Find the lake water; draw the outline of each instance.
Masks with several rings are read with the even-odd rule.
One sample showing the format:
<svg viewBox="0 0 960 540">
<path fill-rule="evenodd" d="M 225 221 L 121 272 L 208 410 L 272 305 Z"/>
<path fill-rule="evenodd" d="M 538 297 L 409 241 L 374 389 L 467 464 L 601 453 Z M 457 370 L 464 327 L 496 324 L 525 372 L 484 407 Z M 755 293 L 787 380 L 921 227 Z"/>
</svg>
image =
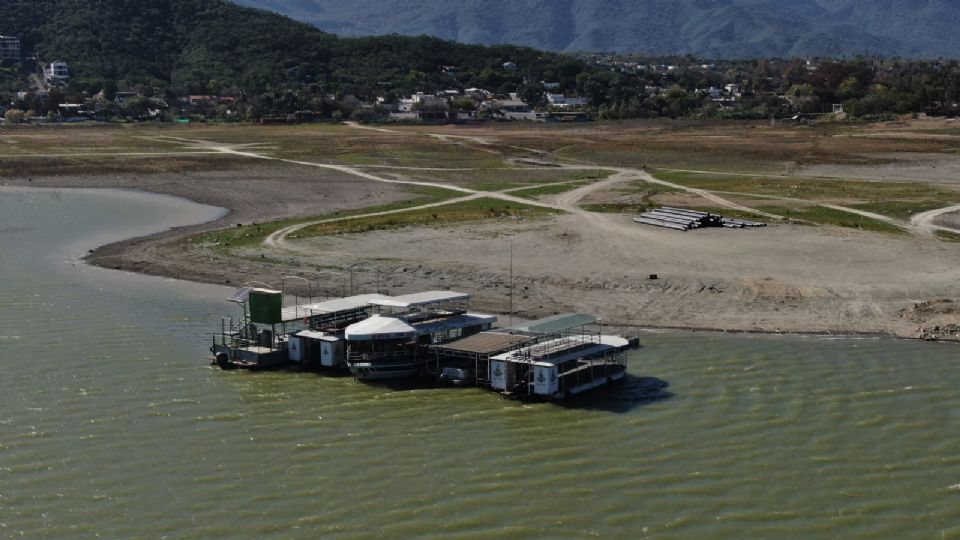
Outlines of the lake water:
<svg viewBox="0 0 960 540">
<path fill-rule="evenodd" d="M 631 355 L 628 382 L 617 388 L 570 406 L 520 404 L 477 389 L 394 390 L 311 374 L 226 372 L 207 366 L 208 333 L 230 309 L 223 288 L 139 276 L 88 267 L 76 261 L 91 246 L 113 239 L 211 218 L 219 211 L 175 199 L 116 191 L 38 191 L 1 189 L 0 206 L 0 538 L 328 538 L 409 537 L 462 538 L 521 537 L 691 538 L 960 538 L 960 347 L 879 339 L 749 336 L 679 333 L 644 333 L 645 348 Z M 651 378 L 670 383 L 659 392 L 649 393 Z"/>
</svg>

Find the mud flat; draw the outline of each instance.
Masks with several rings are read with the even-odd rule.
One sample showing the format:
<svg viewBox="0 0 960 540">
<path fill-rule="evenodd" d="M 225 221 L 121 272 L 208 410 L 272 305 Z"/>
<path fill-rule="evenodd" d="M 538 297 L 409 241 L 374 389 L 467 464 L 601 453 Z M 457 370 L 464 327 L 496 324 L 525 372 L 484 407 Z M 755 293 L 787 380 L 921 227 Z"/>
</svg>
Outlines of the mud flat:
<svg viewBox="0 0 960 540">
<path fill-rule="evenodd" d="M 537 203 L 557 210 L 558 214 L 526 220 L 493 218 L 453 224 L 388 227 L 369 232 L 287 238 L 277 246 L 251 242 L 228 249 L 190 241 L 197 233 L 241 225 L 255 237 L 260 223 L 279 219 L 318 216 L 387 204 L 416 197 L 410 187 L 371 180 L 370 174 L 392 166 L 445 182 L 447 160 L 463 155 L 471 160 L 456 170 L 462 186 L 470 186 L 470 170 L 483 170 L 488 184 L 500 158 L 525 158 L 529 164 L 552 160 L 575 170 L 565 156 L 591 154 L 576 149 L 624 135 L 602 125 L 571 130 L 539 128 L 440 128 L 447 138 L 435 138 L 423 128 L 380 131 L 341 128 L 368 137 L 370 146 L 392 144 L 367 163 L 367 177 L 349 172 L 363 166 L 327 168 L 331 156 L 309 155 L 320 168 L 282 161 L 269 150 L 231 154 L 230 168 L 177 171 L 157 174 L 93 174 L 4 178 L 3 183 L 39 187 L 121 187 L 175 195 L 230 209 L 230 215 L 217 221 L 105 246 L 88 257 L 96 265 L 219 284 L 237 284 L 254 279 L 277 284 L 286 275 L 315 276 L 317 271 L 334 274 L 319 279 L 325 295 L 342 294 L 352 283 L 354 291 L 379 289 L 397 293 L 434 287 L 474 291 L 478 309 L 514 313 L 523 319 L 572 309 L 600 314 L 608 324 L 750 332 L 885 334 L 909 338 L 922 337 L 924 327 L 955 325 L 960 313 L 956 283 L 960 282 L 960 247 L 930 234 L 872 232 L 842 227 L 774 224 L 761 230 L 703 230 L 685 233 L 635 225 L 629 215 L 587 212 L 578 206 L 596 195 L 638 178 L 652 180 L 642 169 L 602 161 L 603 151 L 618 152 L 621 162 L 636 161 L 625 149 L 631 141 L 622 139 L 614 150 L 599 148 L 596 162 L 576 162 L 576 167 L 606 167 L 616 174 L 567 192 L 539 197 Z M 883 168 L 911 166 L 924 168 L 921 180 L 949 188 L 960 160 L 954 152 L 898 154 L 899 162 L 887 165 L 825 164 L 815 174 L 850 178 L 862 175 L 881 180 L 904 176 Z M 697 190 L 668 197 L 708 196 L 715 205 L 727 195 Z M 881 131 L 879 137 L 862 137 L 854 142 L 868 150 L 890 135 Z M 420 160 L 411 165 L 403 147 L 414 140 Z M 936 224 L 950 227 L 958 221 L 956 213 L 939 216 Z M 935 135 L 923 145 L 954 145 L 953 135 L 942 141 Z M 640 125 L 631 136 L 643 141 L 649 128 Z M 897 145 L 918 145 L 913 132 Z M 338 137 L 342 132 L 326 128 L 323 137 Z M 216 142 L 192 147 L 217 151 Z M 784 137 L 802 138 L 804 132 L 786 131 Z M 705 139 L 729 145 L 730 137 Z M 815 165 L 792 169 L 807 175 Z M 284 145 L 296 145 L 297 130 Z M 545 149 L 532 158 L 530 147 Z M 244 130 L 226 133 L 236 139 Z M 514 280 L 510 281 L 511 250 Z"/>
</svg>

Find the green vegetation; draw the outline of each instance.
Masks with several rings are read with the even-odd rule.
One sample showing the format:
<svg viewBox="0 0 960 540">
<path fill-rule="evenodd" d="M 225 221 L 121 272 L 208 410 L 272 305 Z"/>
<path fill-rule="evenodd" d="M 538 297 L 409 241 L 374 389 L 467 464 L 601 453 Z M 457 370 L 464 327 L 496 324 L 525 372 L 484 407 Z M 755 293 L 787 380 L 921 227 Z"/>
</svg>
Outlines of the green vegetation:
<svg viewBox="0 0 960 540">
<path fill-rule="evenodd" d="M 433 226 L 454 224 L 472 221 L 505 218 L 530 218 L 556 214 L 553 210 L 487 198 L 481 198 L 442 206 L 382 216 L 366 217 L 311 226 L 299 232 L 298 237 L 324 236 L 338 234 L 361 233 L 377 230 L 393 229 L 406 226 Z"/>
<path fill-rule="evenodd" d="M 271 234 L 283 228 L 301 223 L 381 212 L 393 211 L 402 209 L 442 201 L 464 194 L 440 188 L 422 187 L 411 188 L 412 193 L 420 195 L 415 198 L 382 205 L 355 210 L 339 212 L 321 216 L 306 218 L 295 218 L 273 221 L 266 223 L 241 227 L 221 229 L 192 236 L 182 242 L 206 245 L 214 249 L 228 252 L 238 248 L 259 246 Z M 301 231 L 298 235 L 303 236 L 305 232 Z"/>
<path fill-rule="evenodd" d="M 960 193 L 937 188 L 925 183 L 913 182 L 877 182 L 815 178 L 774 178 L 758 176 L 740 176 L 732 174 L 710 174 L 664 171 L 660 171 L 654 175 L 660 179 L 689 187 L 721 192 L 747 193 L 754 195 L 766 195 L 807 200 L 838 200 L 851 199 L 874 202 L 901 200 L 927 200 L 933 198 L 942 199 L 947 201 L 960 199 Z"/>
<path fill-rule="evenodd" d="M 765 223 L 772 223 L 777 221 L 767 216 L 737 209 L 733 209 L 724 207 L 702 206 L 680 205 L 680 207 L 689 209 L 721 215 L 725 217 Z M 763 210 L 781 215 L 786 209 L 778 207 L 767 207 Z"/>
<path fill-rule="evenodd" d="M 818 62 L 813 70 L 800 59 L 726 60 L 714 63 L 689 56 L 656 58 L 636 56 L 585 55 L 578 57 L 507 45 L 488 46 L 468 45 L 422 35 L 342 38 L 267 11 L 245 8 L 223 0 L 110 0 L 83 2 L 72 0 L 3 0 L 3 33 L 21 37 L 24 58 L 36 53 L 42 62 L 60 59 L 70 64 L 71 84 L 65 89 L 52 89 L 47 100 L 34 95 L 15 100 L 16 111 L 57 115 L 60 103 L 80 103 L 103 91 L 95 112 L 101 118 L 148 119 L 151 110 L 164 110 L 166 120 L 188 114 L 193 119 L 305 121 L 352 118 L 361 122 L 377 118 L 387 110 L 374 104 L 379 96 L 391 104 L 398 95 L 477 87 L 501 95 L 514 91 L 535 108 L 548 109 L 544 81 L 559 84 L 550 90 L 589 98 L 591 112 L 604 119 L 681 117 L 735 119 L 787 118 L 800 113 L 827 113 L 840 102 L 854 118 L 910 113 L 955 114 L 960 95 L 960 61 L 889 61 L 882 57 Z M 0 92 L 12 94 L 29 86 L 29 76 L 39 71 L 34 59 L 0 67 Z M 424 5 L 385 8 L 377 1 L 371 21 L 414 20 L 413 12 L 422 13 Z M 735 107 L 720 107 L 704 89 L 735 85 L 738 90 L 725 96 Z M 177 98 L 191 94 L 222 96 L 230 100 L 202 100 L 182 110 Z M 121 105 L 112 100 L 119 89 L 142 94 Z M 453 109 L 474 110 L 473 100 L 462 98 L 453 102 Z M 517 17 L 517 21 L 544 20 L 552 27 L 567 26 L 538 16 Z M 630 18 L 658 5 L 629 7 Z M 497 27 L 504 19 L 499 9 L 482 8 L 482 13 L 497 14 Z M 448 3 L 444 10 L 464 10 L 460 3 Z M 630 27 L 630 36 L 648 35 Z M 829 53 L 837 53 L 836 43 L 828 44 Z M 406 17 L 382 16 L 403 11 Z M 431 21 L 450 21 L 434 14 Z M 609 10 L 621 17 L 624 9 Z M 610 31 L 596 32 L 609 39 Z"/>
<path fill-rule="evenodd" d="M 626 203 L 614 203 L 593 203 L 580 205 L 582 209 L 592 212 L 601 213 L 639 214 L 649 209 L 649 205 Z"/>
<path fill-rule="evenodd" d="M 960 243 L 960 234 L 948 231 L 940 230 L 935 231 L 936 236 L 945 241 L 951 242 Z"/>
<path fill-rule="evenodd" d="M 799 208 L 793 208 L 773 206 L 766 206 L 756 208 L 762 211 L 783 216 L 789 219 L 804 221 L 820 225 L 827 225 L 871 231 L 900 234 L 906 232 L 902 228 L 888 223 L 851 213 L 819 206 L 814 206 Z M 730 214 L 730 211 L 720 211 L 725 215 Z"/>
<path fill-rule="evenodd" d="M 759 206 L 756 210 L 782 216 L 799 224 L 805 224 L 826 225 L 870 231 L 898 234 L 905 233 L 904 229 L 888 223 L 851 213 L 818 206 L 813 205 L 805 207 Z M 710 206 L 699 206 L 681 205 L 685 208 L 722 215 L 731 218 L 770 223 L 775 221 L 766 216 L 741 210 Z"/>
<path fill-rule="evenodd" d="M 311 95 L 318 100 L 328 91 L 350 94 L 365 99 L 384 88 L 408 92 L 462 85 L 514 91 L 527 78 L 537 81 L 565 73 L 571 82 L 586 64 L 569 57 L 528 48 L 505 45 L 490 47 L 466 45 L 424 36 L 414 38 L 397 36 L 341 39 L 307 24 L 265 11 L 247 8 L 222 0 L 162 0 L 79 2 L 72 0 L 8 0 L 3 3 L 3 34 L 20 36 L 24 53 L 41 52 L 43 62 L 58 59 L 68 62 L 75 88 L 99 91 L 103 86 L 116 91 L 116 81 L 162 88 L 174 87 L 193 94 L 218 93 L 232 88 L 268 94 L 250 105 L 270 109 L 303 110 Z M 305 96 L 289 93 L 284 86 L 315 86 Z M 523 66 L 523 70 L 505 71 L 501 65 L 509 60 Z M 455 77 L 441 71 L 441 65 L 457 65 Z"/>
<path fill-rule="evenodd" d="M 947 202 L 935 200 L 919 200 L 917 201 L 889 201 L 850 205 L 850 207 L 882 215 L 900 219 L 907 221 L 912 216 L 919 213 L 944 207 L 950 204 Z"/>
<path fill-rule="evenodd" d="M 588 184 L 588 182 L 571 182 L 563 184 L 552 184 L 511 191 L 510 194 L 520 197 L 531 199 L 537 199 L 544 196 L 559 194 L 581 187 Z"/>
<path fill-rule="evenodd" d="M 660 205 L 652 199 L 658 195 L 682 192 L 680 190 L 669 186 L 641 181 L 634 181 L 616 190 L 616 195 L 603 202 L 583 204 L 581 208 L 588 211 L 602 213 L 613 213 L 634 214 L 643 212 Z"/>
</svg>

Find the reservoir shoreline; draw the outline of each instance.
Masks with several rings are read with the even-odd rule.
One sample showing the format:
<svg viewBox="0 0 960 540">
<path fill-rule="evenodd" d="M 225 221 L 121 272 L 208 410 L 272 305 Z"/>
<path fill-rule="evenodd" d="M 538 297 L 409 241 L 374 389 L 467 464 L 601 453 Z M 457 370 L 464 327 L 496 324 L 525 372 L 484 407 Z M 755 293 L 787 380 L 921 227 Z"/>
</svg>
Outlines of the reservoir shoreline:
<svg viewBox="0 0 960 540">
<path fill-rule="evenodd" d="M 196 224 L 176 226 L 146 235 L 139 235 L 94 246 L 82 259 L 93 266 L 139 274 L 215 285 L 236 286 L 251 280 L 270 280 L 271 273 L 278 273 L 274 264 L 255 265 L 247 261 L 235 266 L 219 258 L 204 259 L 191 256 L 185 261 L 177 261 L 178 254 L 184 252 L 180 246 L 185 239 L 202 232 L 229 227 L 237 223 L 281 219 L 292 216 L 290 212 L 275 211 L 269 214 L 254 204 L 254 198 L 234 200 L 218 195 L 217 190 L 202 190 L 202 195 L 197 197 L 196 188 L 183 182 L 168 182 L 146 189 L 136 186 L 133 180 L 121 177 L 101 179 L 91 188 L 89 178 L 81 177 L 54 178 L 8 179 L 4 187 L 46 189 L 117 189 L 176 198 L 223 209 L 223 214 L 212 220 Z M 605 324 L 627 328 L 697 332 L 706 333 L 866 337 L 882 337 L 913 340 L 922 340 L 916 335 L 905 334 L 880 328 L 818 327 L 816 323 L 791 327 L 757 325 L 746 308 L 739 310 L 741 321 L 721 326 L 698 323 L 680 316 L 664 324 L 637 321 L 630 318 L 604 317 Z M 481 293 L 477 303 L 486 311 L 506 314 L 509 310 L 507 297 L 491 298 Z M 526 309 L 523 313 L 525 318 L 548 314 L 550 310 L 541 311 Z M 280 269 L 280 273 L 293 274 L 298 270 L 296 263 L 285 269 Z M 819 314 L 812 311 L 809 320 L 818 321 Z M 868 327 L 871 321 L 864 321 Z"/>
</svg>

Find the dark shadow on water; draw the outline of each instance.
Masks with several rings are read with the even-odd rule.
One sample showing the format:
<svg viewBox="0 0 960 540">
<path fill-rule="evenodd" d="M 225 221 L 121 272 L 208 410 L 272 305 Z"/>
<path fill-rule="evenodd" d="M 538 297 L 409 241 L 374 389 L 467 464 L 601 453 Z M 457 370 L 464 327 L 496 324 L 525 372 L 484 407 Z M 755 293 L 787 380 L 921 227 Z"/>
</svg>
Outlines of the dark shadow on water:
<svg viewBox="0 0 960 540">
<path fill-rule="evenodd" d="M 393 379 L 369 380 L 359 380 L 355 382 L 373 387 L 388 389 L 394 391 L 408 391 L 430 389 L 438 388 L 438 385 L 425 382 L 415 377 L 407 377 L 409 378 Z"/>
<path fill-rule="evenodd" d="M 665 389 L 670 385 L 667 381 L 653 377 L 640 377 L 628 374 L 623 379 L 611 385 L 606 385 L 579 395 L 572 396 L 571 398 L 555 402 L 557 406 L 574 409 L 595 410 L 618 413 L 626 413 L 638 407 L 669 398 L 675 394 Z"/>
</svg>

